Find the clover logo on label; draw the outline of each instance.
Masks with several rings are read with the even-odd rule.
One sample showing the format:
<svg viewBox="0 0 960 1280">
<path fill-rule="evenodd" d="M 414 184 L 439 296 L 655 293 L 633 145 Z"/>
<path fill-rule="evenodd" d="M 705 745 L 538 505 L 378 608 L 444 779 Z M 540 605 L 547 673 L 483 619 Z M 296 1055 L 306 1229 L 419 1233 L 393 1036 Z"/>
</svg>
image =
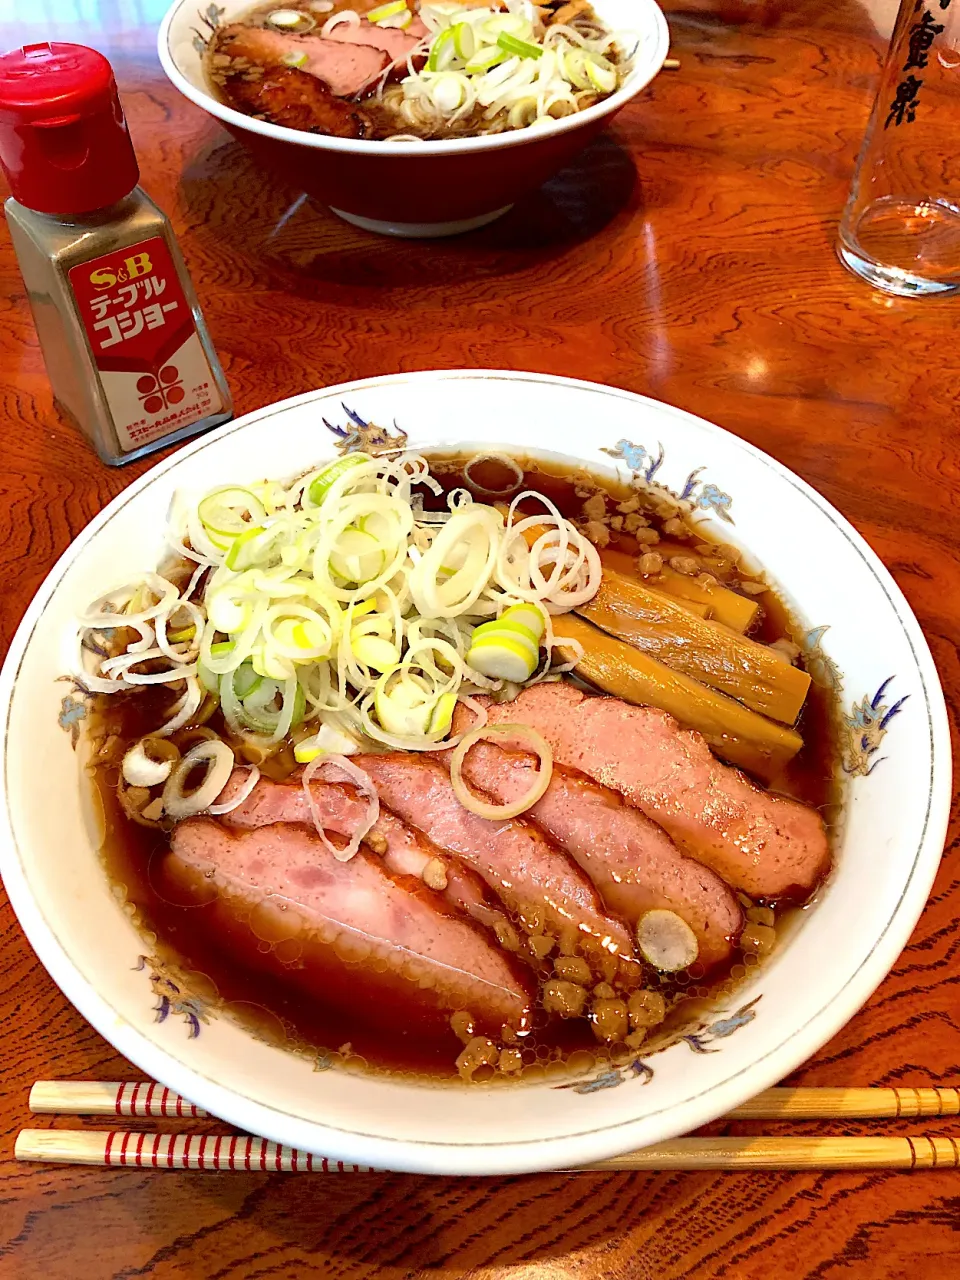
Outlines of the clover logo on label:
<svg viewBox="0 0 960 1280">
<path fill-rule="evenodd" d="M 169 363 L 160 370 L 158 377 L 148 374 L 139 378 L 136 385 L 145 413 L 156 414 L 167 408 L 179 404 L 184 398 L 185 394 L 180 373 L 175 365 Z"/>
</svg>

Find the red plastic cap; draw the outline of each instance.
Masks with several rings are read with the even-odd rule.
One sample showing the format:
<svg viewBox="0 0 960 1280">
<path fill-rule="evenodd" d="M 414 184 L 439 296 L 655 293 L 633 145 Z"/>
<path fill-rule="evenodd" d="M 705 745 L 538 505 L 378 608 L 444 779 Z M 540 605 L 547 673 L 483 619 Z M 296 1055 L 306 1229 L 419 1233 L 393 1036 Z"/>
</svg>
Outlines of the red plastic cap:
<svg viewBox="0 0 960 1280">
<path fill-rule="evenodd" d="M 65 214 L 86 212 L 110 205 L 126 196 L 138 182 L 139 172 L 110 65 L 101 54 L 84 46 L 66 43 L 32 44 L 0 56 L 0 161 L 15 198 L 25 207 L 45 213 Z"/>
</svg>

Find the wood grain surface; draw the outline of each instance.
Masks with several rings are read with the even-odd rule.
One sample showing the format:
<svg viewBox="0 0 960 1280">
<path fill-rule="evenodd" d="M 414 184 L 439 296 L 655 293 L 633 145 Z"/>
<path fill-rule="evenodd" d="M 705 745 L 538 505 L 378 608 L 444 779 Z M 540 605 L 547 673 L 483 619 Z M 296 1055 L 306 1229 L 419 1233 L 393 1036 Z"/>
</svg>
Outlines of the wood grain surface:
<svg viewBox="0 0 960 1280">
<path fill-rule="evenodd" d="M 926 629 L 954 717 L 960 688 L 958 302 L 886 299 L 846 274 L 833 257 L 833 237 L 873 92 L 892 7 L 823 0 L 706 0 L 667 10 L 680 71 L 662 75 L 576 163 L 494 226 L 461 239 L 433 244 L 388 242 L 354 230 L 266 179 L 218 126 L 165 83 L 153 50 L 163 0 L 9 0 L 0 9 L 0 45 L 52 37 L 90 42 L 113 58 L 148 192 L 173 216 L 240 413 L 320 384 L 396 370 L 481 365 L 571 374 L 644 392 L 701 414 L 767 450 L 813 484 L 857 526 L 890 568 Z M 32 955 L 5 900 L 0 907 L 0 1277 L 274 1280 L 303 1276 L 515 1280 L 753 1277 L 943 1277 L 960 1274 L 960 1177 L 955 1173 L 557 1175 L 494 1180 L 385 1176 L 192 1175 L 15 1165 L 10 1157 L 32 1081 L 40 1077 L 123 1079 L 138 1075 L 74 1012 Z M 56 416 L 6 231 L 0 228 L 0 486 L 0 641 L 5 645 L 52 561 L 104 503 L 150 464 L 109 472 Z M 960 1075 L 960 885 L 955 822 L 935 890 L 915 934 L 891 975 L 857 1017 L 791 1080 L 811 1085 L 956 1084 Z M 912 1133 L 919 1122 L 849 1122 L 829 1131 Z M 710 1132 L 758 1132 L 757 1123 L 736 1122 Z M 957 143 L 943 138 L 945 164 Z M 768 1122 L 766 1133 L 798 1131 Z"/>
</svg>

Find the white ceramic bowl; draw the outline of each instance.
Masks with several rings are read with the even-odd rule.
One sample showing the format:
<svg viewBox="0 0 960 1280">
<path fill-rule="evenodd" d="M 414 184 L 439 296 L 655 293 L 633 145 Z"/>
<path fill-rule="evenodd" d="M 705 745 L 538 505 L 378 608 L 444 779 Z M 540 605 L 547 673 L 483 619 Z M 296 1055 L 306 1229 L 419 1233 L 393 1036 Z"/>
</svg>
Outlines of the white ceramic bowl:
<svg viewBox="0 0 960 1280">
<path fill-rule="evenodd" d="M 729 1110 L 793 1070 L 846 1022 L 884 977 L 906 942 L 926 899 L 942 849 L 951 790 L 950 748 L 943 697 L 925 639 L 896 585 L 863 540 L 818 494 L 763 453 L 690 414 L 626 392 L 547 376 L 476 371 L 392 375 L 318 391 L 261 410 L 186 446 L 129 487 L 86 528 L 53 569 L 23 619 L 0 678 L 3 780 L 0 870 L 17 915 L 37 953 L 66 995 L 100 1032 L 147 1073 L 225 1120 L 276 1140 L 360 1164 L 445 1174 L 507 1173 L 577 1165 L 689 1131 Z M 738 995 L 692 1034 L 640 1065 L 568 1087 L 431 1088 L 332 1070 L 317 1074 L 310 1062 L 258 1041 L 186 987 L 174 993 L 140 956 L 149 951 L 108 887 L 85 821 L 70 732 L 83 708 L 59 679 L 69 668 L 73 617 L 106 588 L 158 562 L 166 513 L 174 490 L 292 473 L 335 453 L 324 422 L 345 422 L 342 402 L 375 423 L 398 423 L 414 446 L 497 446 L 569 456 L 610 475 L 634 466 L 687 499 L 706 524 L 756 554 L 808 629 L 808 653 L 820 677 L 837 681 L 848 724 L 845 802 L 834 873 L 794 936 Z"/>
<path fill-rule="evenodd" d="M 535 129 L 517 130 L 483 138 L 402 143 L 347 140 L 297 131 L 258 120 L 225 106 L 212 94 L 202 66 L 203 39 L 212 25 L 234 21 L 253 8 L 253 0 L 223 0 L 207 7 L 202 0 L 176 0 L 161 23 L 157 48 L 164 71 L 183 95 L 222 122 L 265 165 L 290 183 L 333 208 L 334 213 L 367 230 L 407 237 L 446 236 L 477 228 L 505 213 L 518 197 L 537 187 L 566 164 L 659 72 L 670 45 L 666 22 L 655 0 L 595 0 L 594 8 L 611 29 L 628 33 L 639 42 L 632 67 L 621 88 L 602 102 L 578 114 Z"/>
</svg>

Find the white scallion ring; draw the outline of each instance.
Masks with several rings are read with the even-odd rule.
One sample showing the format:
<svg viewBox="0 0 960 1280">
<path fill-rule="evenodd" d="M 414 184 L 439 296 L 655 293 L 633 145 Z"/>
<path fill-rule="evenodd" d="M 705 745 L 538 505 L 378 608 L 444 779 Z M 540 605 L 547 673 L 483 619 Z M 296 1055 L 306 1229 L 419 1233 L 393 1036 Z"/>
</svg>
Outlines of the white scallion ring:
<svg viewBox="0 0 960 1280">
<path fill-rule="evenodd" d="M 163 794 L 163 808 L 166 815 L 178 821 L 202 812 L 214 803 L 230 778 L 234 765 L 234 754 L 226 743 L 217 739 L 201 741 L 183 756 L 165 784 Z M 184 785 L 194 768 L 206 764 L 206 772 L 201 784 L 189 793 L 184 792 Z"/>
<path fill-rule="evenodd" d="M 450 762 L 451 783 L 460 803 L 471 812 L 491 821 L 508 820 L 530 809 L 544 794 L 551 780 L 553 769 L 553 755 L 551 747 L 541 735 L 529 726 L 522 724 L 488 724 L 467 732 L 453 751 Z M 520 740 L 525 743 L 524 748 L 539 757 L 539 767 L 533 784 L 523 796 L 509 804 L 496 805 L 479 797 L 468 788 L 462 776 L 463 762 L 470 748 L 481 740 L 488 740 L 501 747 L 510 746 L 512 741 Z"/>
<path fill-rule="evenodd" d="M 343 756 L 330 754 L 317 757 L 306 766 L 301 777 L 302 785 L 308 801 L 315 827 L 320 839 L 336 860 L 343 862 L 349 861 L 358 851 L 360 843 L 376 823 L 379 817 L 380 807 L 379 796 L 369 775 Z M 325 767 L 334 767 L 346 775 L 345 781 L 357 787 L 368 803 L 368 814 L 353 833 L 347 845 L 341 848 L 333 844 L 325 834 L 322 819 L 310 789 L 310 781 Z M 345 779 L 333 779 L 338 782 Z"/>
</svg>

